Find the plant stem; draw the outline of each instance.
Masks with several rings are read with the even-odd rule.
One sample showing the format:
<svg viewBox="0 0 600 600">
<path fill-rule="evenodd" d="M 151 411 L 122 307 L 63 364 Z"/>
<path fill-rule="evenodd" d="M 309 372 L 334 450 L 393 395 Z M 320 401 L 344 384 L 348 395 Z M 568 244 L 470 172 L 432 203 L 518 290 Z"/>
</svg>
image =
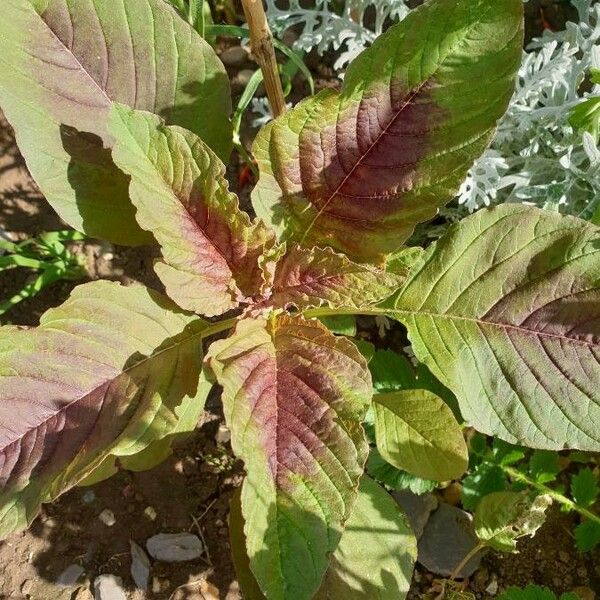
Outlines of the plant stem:
<svg viewBox="0 0 600 600">
<path fill-rule="evenodd" d="M 588 519 L 596 522 L 600 524 L 600 517 L 584 507 L 580 506 L 570 499 L 562 494 L 543 484 L 533 480 L 523 473 L 509 466 L 500 465 L 507 475 L 512 478 L 536 489 L 541 492 L 550 496 L 558 502 L 577 512 Z"/>
<path fill-rule="evenodd" d="M 264 83 L 274 119 L 285 112 L 286 106 L 275 54 L 272 36 L 261 0 L 241 0 L 246 20 L 249 28 L 252 53 L 263 74 Z"/>
<path fill-rule="evenodd" d="M 486 547 L 485 543 L 480 541 L 476 546 L 469 551 L 463 559 L 453 571 L 449 578 L 452 581 L 459 577 L 460 573 L 463 569 L 470 561 L 475 555 L 481 551 Z"/>
</svg>

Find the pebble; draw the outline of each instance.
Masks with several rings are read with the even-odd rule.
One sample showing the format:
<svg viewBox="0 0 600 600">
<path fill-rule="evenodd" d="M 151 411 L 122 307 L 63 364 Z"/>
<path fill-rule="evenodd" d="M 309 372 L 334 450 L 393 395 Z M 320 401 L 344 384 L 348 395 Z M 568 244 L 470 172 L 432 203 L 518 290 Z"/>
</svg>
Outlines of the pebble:
<svg viewBox="0 0 600 600">
<path fill-rule="evenodd" d="M 417 495 L 407 490 L 392 492 L 392 495 L 406 515 L 416 537 L 420 538 L 432 512 L 438 507 L 438 500 L 434 495 L 429 493 L 421 495 Z"/>
<path fill-rule="evenodd" d="M 216 432 L 215 439 L 216 443 L 221 444 L 225 444 L 229 442 L 231 438 L 231 433 L 229 429 L 225 424 L 221 424 L 218 429 L 217 434 Z M 239 73 L 241 74 L 243 71 Z"/>
<path fill-rule="evenodd" d="M 72 600 L 94 600 L 94 597 L 91 591 L 86 587 L 80 587 L 75 596 Z"/>
<path fill-rule="evenodd" d="M 90 504 L 94 502 L 95 498 L 95 494 L 93 490 L 88 490 L 82 495 L 82 499 L 85 504 Z"/>
<path fill-rule="evenodd" d="M 243 87 L 245 87 L 249 82 L 255 71 L 248 69 L 243 69 L 238 72 L 235 79 L 236 83 Z M 216 439 L 217 443 L 226 443 L 219 440 L 219 434 L 222 426 L 220 426 L 218 431 L 216 435 Z M 224 441 L 229 441 L 228 439 Z"/>
<path fill-rule="evenodd" d="M 456 507 L 441 502 L 439 507 L 431 516 L 418 543 L 418 561 L 430 571 L 443 576 L 449 576 L 469 552 L 479 543 L 472 524 L 472 515 Z M 482 551 L 473 557 L 459 573 L 459 578 L 470 577 L 479 567 L 483 555 Z"/>
<path fill-rule="evenodd" d="M 155 595 L 163 591 L 167 591 L 170 586 L 170 581 L 167 579 L 161 579 L 154 576 L 152 586 L 152 591 Z"/>
<path fill-rule="evenodd" d="M 148 589 L 148 584 L 150 576 L 150 561 L 144 550 L 134 541 L 130 539 L 131 558 L 132 556 L 131 569 L 131 575 L 137 587 L 145 591 Z"/>
<path fill-rule="evenodd" d="M 573 589 L 572 592 L 577 595 L 583 600 L 596 600 L 596 594 L 593 590 L 588 587 L 581 586 Z"/>
<path fill-rule="evenodd" d="M 111 575 L 101 575 L 94 580 L 94 600 L 127 600 L 125 593 L 122 587 L 122 582 L 121 578 Z"/>
<path fill-rule="evenodd" d="M 74 586 L 84 573 L 84 569 L 80 565 L 76 564 L 72 564 L 67 566 L 59 576 L 56 581 L 57 585 L 65 587 L 69 587 Z"/>
<path fill-rule="evenodd" d="M 147 506 L 144 511 L 144 514 L 149 520 L 154 521 L 156 520 L 157 516 L 156 510 L 151 506 Z"/>
<path fill-rule="evenodd" d="M 98 517 L 106 526 L 111 527 L 116 523 L 116 519 L 114 514 L 110 509 L 105 509 L 100 513 Z"/>
<path fill-rule="evenodd" d="M 31 579 L 27 579 L 29 580 L 25 580 L 21 586 L 20 590 L 23 595 L 30 595 L 34 587 L 35 581 Z"/>
<path fill-rule="evenodd" d="M 248 62 L 249 58 L 249 52 L 244 47 L 240 46 L 234 46 L 225 50 L 221 53 L 220 58 L 224 65 L 231 67 L 240 66 Z"/>
<path fill-rule="evenodd" d="M 148 552 L 154 559 L 166 562 L 182 562 L 194 560 L 200 557 L 203 551 L 203 546 L 201 541 L 196 535 L 188 533 L 177 533 L 173 534 L 158 534 L 148 539 L 146 543 L 146 548 Z"/>
<path fill-rule="evenodd" d="M 444 501 L 452 506 L 456 506 L 460 503 L 461 499 L 462 489 L 462 485 L 456 482 L 452 482 L 442 491 Z"/>
<path fill-rule="evenodd" d="M 493 578 L 489 585 L 485 588 L 485 592 L 493 596 L 495 596 L 498 592 L 499 587 L 498 582 L 496 578 Z"/>
<path fill-rule="evenodd" d="M 570 558 L 569 553 L 561 550 L 561 551 L 558 552 L 559 559 L 563 562 L 565 563 L 569 563 L 570 562 Z"/>
</svg>

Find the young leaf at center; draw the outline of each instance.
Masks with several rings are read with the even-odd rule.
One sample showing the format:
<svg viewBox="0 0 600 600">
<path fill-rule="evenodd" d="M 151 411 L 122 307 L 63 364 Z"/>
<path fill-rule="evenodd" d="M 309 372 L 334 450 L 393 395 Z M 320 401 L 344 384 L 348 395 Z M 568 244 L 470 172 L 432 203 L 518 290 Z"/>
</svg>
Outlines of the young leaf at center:
<svg viewBox="0 0 600 600">
<path fill-rule="evenodd" d="M 158 116 L 115 104 L 111 113 L 110 130 L 116 140 L 113 152 L 115 163 L 131 178 L 130 197 L 137 210 L 136 217 L 142 228 L 152 232 L 161 247 L 163 259 L 155 264 L 155 269 L 166 288 L 168 295 L 183 308 L 209 316 L 219 315 L 237 306 L 239 302 L 260 295 L 264 283 L 261 261 L 265 249 L 274 243 L 272 233 L 259 221 L 252 222 L 247 214 L 239 209 L 237 196 L 229 191 L 224 165 L 202 140 L 189 131 L 176 127 L 166 127 Z"/>
</svg>

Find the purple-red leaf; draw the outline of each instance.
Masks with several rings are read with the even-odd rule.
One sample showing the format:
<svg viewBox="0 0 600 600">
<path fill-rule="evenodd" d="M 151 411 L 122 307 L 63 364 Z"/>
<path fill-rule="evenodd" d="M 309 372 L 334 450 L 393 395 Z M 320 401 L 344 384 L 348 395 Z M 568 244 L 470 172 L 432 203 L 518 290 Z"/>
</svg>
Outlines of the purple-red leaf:
<svg viewBox="0 0 600 600">
<path fill-rule="evenodd" d="M 418 223 L 434 217 L 438 208 L 453 198 L 473 162 L 485 148 L 513 93 L 515 76 L 522 54 L 522 0 L 430 0 L 392 27 L 350 65 L 340 93 L 328 90 L 304 101 L 264 128 L 257 138 L 254 147 L 261 174 L 252 198 L 257 214 L 275 226 L 281 240 L 295 240 L 306 246 L 328 245 L 358 260 L 372 260 L 399 248 Z"/>
<path fill-rule="evenodd" d="M 223 163 L 196 135 L 178 127 L 166 127 L 156 115 L 115 105 L 111 116 L 110 129 L 115 138 L 113 157 L 117 165 L 131 177 L 130 194 L 137 211 L 136 217 L 142 228 L 152 232 L 161 247 L 163 260 L 156 263 L 155 268 L 169 296 L 183 308 L 210 316 L 219 315 L 261 294 L 265 281 L 262 254 L 274 244 L 274 234 L 259 221 L 252 222 L 246 213 L 239 209 L 237 196 L 229 191 Z"/>
<path fill-rule="evenodd" d="M 372 393 L 370 376 L 365 359 L 347 339 L 336 337 L 316 320 L 307 321 L 301 317 L 272 316 L 267 319 L 241 320 L 230 337 L 211 345 L 207 360 L 223 390 L 224 413 L 232 433 L 232 446 L 235 453 L 244 460 L 247 474 L 242 493 L 242 504 L 250 565 L 265 595 L 271 600 L 308 600 L 316 592 L 329 562 L 329 556 L 338 544 L 343 526 L 350 513 L 368 450 L 361 424 Z"/>
<path fill-rule="evenodd" d="M 182 412 L 194 411 L 197 419 L 209 387 L 199 380 L 202 366 L 202 335 L 207 323 L 201 319 L 182 312 L 168 299 L 141 286 L 123 287 L 113 282 L 94 282 L 77 287 L 64 304 L 43 314 L 39 328 L 28 330 L 8 326 L 0 330 L 0 536 L 5 536 L 31 522 L 40 506 L 81 481 L 101 464 L 110 467 L 110 456 L 128 457 L 149 449 L 155 443 L 178 432 Z"/>
<path fill-rule="evenodd" d="M 380 302 L 399 289 L 408 273 L 408 268 L 392 273 L 370 266 L 352 262 L 347 257 L 328 248 L 322 249 L 316 247 L 309 250 L 293 244 L 285 255 L 277 262 L 274 279 L 272 300 L 275 306 L 282 307 L 294 306 L 300 309 L 325 305 L 336 308 L 341 307 L 353 308 L 364 307 Z"/>
</svg>

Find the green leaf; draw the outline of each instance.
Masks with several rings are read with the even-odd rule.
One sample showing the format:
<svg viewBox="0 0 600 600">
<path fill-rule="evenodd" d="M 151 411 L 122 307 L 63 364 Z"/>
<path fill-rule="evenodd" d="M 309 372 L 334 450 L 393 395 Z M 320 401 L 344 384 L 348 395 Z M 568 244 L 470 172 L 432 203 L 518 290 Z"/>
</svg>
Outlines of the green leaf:
<svg viewBox="0 0 600 600">
<path fill-rule="evenodd" d="M 357 331 L 356 318 L 352 315 L 333 315 L 328 317 L 321 317 L 319 320 L 333 333 L 339 335 L 343 335 L 351 337 L 355 336 Z"/>
<path fill-rule="evenodd" d="M 388 392 L 413 388 L 416 380 L 414 371 L 410 363 L 406 357 L 388 349 L 376 350 L 374 355 L 368 366 L 372 375 L 374 389 L 379 392 Z"/>
<path fill-rule="evenodd" d="M 542 525 L 546 517 L 545 512 L 552 502 L 551 496 L 545 495 L 540 495 L 531 500 L 527 493 L 507 492 L 495 492 L 484 497 L 478 505 L 474 517 L 474 526 L 478 537 L 489 546 L 497 550 L 516 553 L 516 543 L 519 538 L 526 536 L 533 536 Z"/>
<path fill-rule="evenodd" d="M 415 494 L 420 495 L 434 490 L 438 485 L 437 481 L 423 479 L 406 472 L 395 467 L 382 458 L 379 452 L 375 447 L 370 451 L 366 469 L 370 476 L 376 480 L 388 489 L 393 490 L 409 490 Z"/>
<path fill-rule="evenodd" d="M 231 145 L 229 82 L 224 68 L 209 45 L 162 0 L 90 0 L 82 3 L 65 0 L 5 0 L 0 30 L 0 104 L 15 131 L 19 147 L 32 174 L 45 196 L 62 218 L 77 230 L 121 244 L 149 243 L 153 238 L 140 229 L 134 218 L 135 211 L 128 198 L 128 179 L 115 167 L 110 155 L 112 139 L 107 129 L 107 119 L 113 101 L 162 115 L 168 123 L 182 126 L 196 133 L 225 159 L 229 156 Z"/>
<path fill-rule="evenodd" d="M 318 248 L 305 249 L 293 243 L 288 251 L 278 262 L 275 269 L 272 300 L 275 306 L 280 307 L 294 306 L 300 309 L 325 305 L 334 308 L 351 308 L 364 307 L 378 303 L 389 297 L 400 288 L 408 273 L 408 268 L 398 269 L 392 274 L 372 266 L 358 264 L 328 248 L 324 249 Z"/>
<path fill-rule="evenodd" d="M 458 478 L 465 472 L 468 466 L 468 450 L 459 424 L 446 404 L 437 396 L 427 390 L 408 390 L 375 395 L 373 399 L 377 447 L 383 458 L 395 466 L 423 478 L 442 481 Z"/>
<path fill-rule="evenodd" d="M 463 508 L 470 511 L 474 511 L 482 499 L 486 496 L 494 492 L 501 492 L 507 490 L 509 485 L 508 479 L 500 466 L 485 462 L 478 466 L 466 477 L 462 481 L 463 486 L 461 495 L 462 499 Z"/>
<path fill-rule="evenodd" d="M 314 600 L 404 600 L 409 589 L 416 556 L 416 540 L 405 518 L 400 511 L 397 503 L 379 486 L 368 477 L 362 476 L 357 498 L 337 548 L 333 554 L 330 565 L 321 586 Z M 244 526 L 239 493 L 235 493 L 232 499 L 229 518 L 231 546 L 236 570 L 241 590 L 246 600 L 264 600 L 265 596 L 261 592 L 251 571 L 245 550 Z"/>
<path fill-rule="evenodd" d="M 571 115 L 568 122 L 576 129 L 587 131 L 594 136 L 595 140 L 598 141 L 600 132 L 600 97 L 592 97 L 579 104 L 571 109 Z"/>
<path fill-rule="evenodd" d="M 552 591 L 547 588 L 531 584 L 524 588 L 510 587 L 505 592 L 498 596 L 498 600 L 556 600 L 556 596 Z M 560 600 L 580 600 L 576 594 L 566 593 L 561 595 Z"/>
<path fill-rule="evenodd" d="M 575 528 L 574 533 L 577 548 L 582 552 L 587 552 L 593 550 L 600 542 L 600 523 L 590 520 L 588 520 L 581 523 Z"/>
<path fill-rule="evenodd" d="M 398 249 L 417 223 L 428 220 L 455 195 L 474 159 L 482 153 L 494 133 L 496 123 L 505 111 L 514 89 L 514 78 L 522 56 L 522 0 L 431 0 L 413 11 L 400 23 L 391 27 L 348 67 L 341 92 L 326 90 L 302 102 L 261 130 L 253 147 L 261 175 L 251 198 L 257 214 L 274 225 L 281 239 L 294 240 L 306 246 L 327 245 L 357 260 L 372 261 Z"/>
<path fill-rule="evenodd" d="M 415 389 L 427 390 L 440 397 L 449 406 L 456 417 L 460 419 L 460 413 L 456 398 L 453 393 L 436 379 L 431 372 L 424 364 L 420 363 L 414 369 L 406 356 L 388 349 L 376 351 L 369 365 L 373 380 L 374 389 L 379 392 L 388 392 L 400 390 Z"/>
<path fill-rule="evenodd" d="M 600 492 L 600 488 L 598 486 L 598 481 L 596 476 L 591 469 L 585 468 L 578 471 L 578 473 L 571 478 L 571 494 L 575 502 L 579 505 L 584 507 L 588 507 L 595 503 Z"/>
<path fill-rule="evenodd" d="M 543 484 L 551 482 L 555 480 L 557 475 L 560 471 L 559 456 L 557 452 L 553 451 L 536 450 L 531 456 L 529 464 L 529 471 L 536 481 Z"/>
<path fill-rule="evenodd" d="M 366 361 L 348 339 L 334 336 L 317 320 L 273 315 L 266 319 L 241 320 L 230 338 L 213 343 L 206 358 L 223 390 L 224 415 L 232 433 L 232 449 L 244 461 L 247 474 L 242 493 L 242 509 L 246 524 L 247 547 L 251 568 L 268 600 L 309 600 L 317 590 L 328 565 L 330 553 L 337 547 L 343 527 L 352 507 L 368 451 L 361 424 L 370 401 L 372 388 Z"/>
<path fill-rule="evenodd" d="M 8 326 L 0 330 L 0 536 L 5 536 L 29 524 L 35 516 L 41 503 L 50 501 L 85 478 L 100 465 L 109 466 L 116 456 L 125 460 L 176 434 L 187 411 L 195 411 L 196 419 L 203 406 L 209 386 L 201 378 L 202 339 L 209 325 L 201 319 L 182 312 L 167 298 L 137 285 L 126 288 L 111 282 L 98 281 L 77 287 L 64 304 L 45 313 L 36 329 L 26 330 Z"/>
<path fill-rule="evenodd" d="M 388 493 L 368 477 L 362 476 L 359 493 L 338 546 L 332 557 L 330 566 L 315 600 L 403 600 L 409 591 L 417 552 L 417 542 L 405 517 L 401 512 L 398 505 Z"/>
<path fill-rule="evenodd" d="M 513 443 L 541 449 L 557 450 L 565 448 L 600 450 L 600 322 L 600 229 L 582 220 L 524 206 L 503 205 L 496 208 L 482 210 L 451 227 L 446 235 L 430 248 L 411 272 L 408 282 L 395 301 L 396 311 L 388 314 L 406 323 L 416 357 L 428 366 L 439 380 L 456 394 L 465 420 L 478 430 Z"/>
<path fill-rule="evenodd" d="M 115 105 L 111 114 L 110 130 L 115 139 L 113 157 L 116 163 L 131 179 L 130 194 L 137 211 L 136 217 L 142 228 L 153 233 L 161 247 L 163 260 L 155 263 L 155 269 L 169 296 L 183 308 L 210 316 L 219 315 L 261 294 L 265 281 L 262 265 L 263 252 L 274 244 L 272 234 L 260 221 L 251 222 L 249 216 L 239 209 L 237 196 L 229 191 L 223 163 L 195 134 L 177 127 L 166 127 L 155 114 L 133 110 L 121 105 Z"/>
<path fill-rule="evenodd" d="M 492 454 L 494 461 L 503 466 L 509 466 L 519 462 L 525 458 L 525 452 L 523 448 L 510 444 L 498 439 L 494 439 L 493 442 Z"/>
</svg>

